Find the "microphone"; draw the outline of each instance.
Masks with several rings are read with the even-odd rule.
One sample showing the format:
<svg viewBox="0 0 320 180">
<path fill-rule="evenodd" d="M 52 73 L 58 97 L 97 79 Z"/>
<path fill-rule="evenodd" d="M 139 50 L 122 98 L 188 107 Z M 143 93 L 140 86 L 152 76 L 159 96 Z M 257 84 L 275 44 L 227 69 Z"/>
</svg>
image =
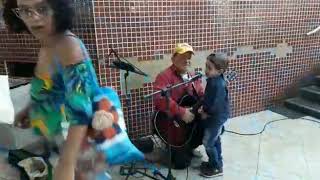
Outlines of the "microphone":
<svg viewBox="0 0 320 180">
<path fill-rule="evenodd" d="M 200 73 L 196 73 L 196 75 L 192 77 L 187 81 L 192 82 L 197 80 L 203 76 L 204 75 Z"/>
<path fill-rule="evenodd" d="M 134 66 L 128 63 L 122 61 L 116 60 L 118 61 L 113 61 L 111 65 L 108 67 L 115 68 L 128 71 L 144 76 L 149 76 L 143 72 L 141 72 L 137 70 L 136 71 L 136 67 L 135 69 Z"/>
</svg>

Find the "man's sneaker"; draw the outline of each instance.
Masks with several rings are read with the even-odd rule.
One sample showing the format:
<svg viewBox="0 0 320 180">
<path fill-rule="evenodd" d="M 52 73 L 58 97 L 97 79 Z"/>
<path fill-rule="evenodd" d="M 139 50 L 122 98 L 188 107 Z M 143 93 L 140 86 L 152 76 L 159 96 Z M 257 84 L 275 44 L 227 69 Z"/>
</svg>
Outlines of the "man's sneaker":
<svg viewBox="0 0 320 180">
<path fill-rule="evenodd" d="M 204 167 L 200 169 L 200 175 L 204 177 L 209 178 L 221 176 L 223 175 L 223 171 L 222 169 L 218 169 L 207 166 L 205 167 L 204 165 Z"/>
</svg>

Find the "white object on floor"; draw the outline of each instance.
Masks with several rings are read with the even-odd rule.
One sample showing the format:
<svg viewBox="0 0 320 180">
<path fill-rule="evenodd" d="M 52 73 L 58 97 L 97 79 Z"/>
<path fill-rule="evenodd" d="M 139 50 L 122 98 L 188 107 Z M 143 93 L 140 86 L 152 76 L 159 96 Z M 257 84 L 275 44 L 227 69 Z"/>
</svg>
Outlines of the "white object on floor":
<svg viewBox="0 0 320 180">
<path fill-rule="evenodd" d="M 46 178 L 48 175 L 48 167 L 46 163 L 43 159 L 44 158 L 38 157 L 32 157 L 25 159 L 19 162 L 18 165 L 23 168 L 26 172 L 30 180 L 34 180 L 40 178 Z"/>
<path fill-rule="evenodd" d="M 1 98 L 0 107 L 0 146 L 1 148 L 10 149 L 31 148 L 30 150 L 40 150 L 36 144 L 40 144 L 45 140 L 42 137 L 34 135 L 32 128 L 26 129 L 22 129 L 15 127 L 11 124 L 6 123 L 2 123 L 5 117 L 6 112 L 5 114 L 1 109 L 3 109 L 2 104 L 4 102 L 1 94 L 5 92 L 2 90 L 3 84 L 7 83 L 8 87 L 6 89 L 7 93 L 6 98 L 9 98 L 13 106 L 11 111 L 14 111 L 10 115 L 14 119 L 14 112 L 18 112 L 26 106 L 30 99 L 29 93 L 30 85 L 22 86 L 10 90 L 9 93 L 8 77 L 0 76 L 0 94 Z M 34 145 L 36 148 L 34 149 Z"/>
<path fill-rule="evenodd" d="M 13 124 L 14 120 L 14 108 L 12 102 L 10 98 L 10 94 L 9 85 L 8 76 L 0 75 L 0 112 L 1 116 L 0 119 L 0 123 L 9 124 Z"/>
<path fill-rule="evenodd" d="M 30 101 L 30 89 L 31 85 L 29 84 L 26 85 L 17 87 L 18 88 L 10 89 L 10 94 L 12 102 L 14 108 L 15 114 L 17 113 L 27 106 L 27 105 Z"/>
<path fill-rule="evenodd" d="M 192 153 L 194 157 L 198 158 L 202 158 L 203 156 L 201 150 L 199 150 L 199 146 L 198 148 L 193 150 Z"/>
</svg>

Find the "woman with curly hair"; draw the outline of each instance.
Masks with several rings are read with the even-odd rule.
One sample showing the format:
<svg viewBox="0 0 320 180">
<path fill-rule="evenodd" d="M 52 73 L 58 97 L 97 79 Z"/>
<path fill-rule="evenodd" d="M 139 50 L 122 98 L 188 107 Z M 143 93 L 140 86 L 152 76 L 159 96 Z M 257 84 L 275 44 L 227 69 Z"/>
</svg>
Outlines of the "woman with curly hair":
<svg viewBox="0 0 320 180">
<path fill-rule="evenodd" d="M 35 75 L 31 82 L 31 101 L 27 107 L 17 114 L 15 123 L 21 127 L 29 127 L 30 125 L 40 134 L 45 136 L 49 140 L 53 140 L 57 134 L 62 134 L 62 129 L 61 124 L 67 120 L 70 124 L 67 137 L 62 145 L 62 150 L 58 164 L 54 172 L 54 179 L 59 180 L 73 180 L 75 177 L 76 162 L 82 141 L 86 135 L 89 124 L 93 115 L 92 101 L 94 95 L 99 88 L 99 86 L 91 60 L 83 43 L 79 38 L 70 31 L 72 26 L 73 12 L 70 0 L 6 0 L 4 3 L 4 11 L 3 16 L 6 24 L 9 30 L 18 33 L 28 32 L 32 34 L 41 44 L 35 70 Z"/>
</svg>

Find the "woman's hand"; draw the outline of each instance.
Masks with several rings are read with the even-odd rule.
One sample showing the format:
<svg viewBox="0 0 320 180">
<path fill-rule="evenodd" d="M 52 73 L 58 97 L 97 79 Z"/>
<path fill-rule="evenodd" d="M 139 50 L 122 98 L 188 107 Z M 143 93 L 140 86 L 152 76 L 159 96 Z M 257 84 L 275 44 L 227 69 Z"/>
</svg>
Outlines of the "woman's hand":
<svg viewBox="0 0 320 180">
<path fill-rule="evenodd" d="M 16 114 L 14 121 L 14 126 L 25 129 L 28 128 L 32 127 L 31 126 L 30 120 L 28 116 L 28 109 L 30 108 L 25 108 L 25 109 Z"/>
<path fill-rule="evenodd" d="M 62 153 L 60 155 L 59 161 L 57 166 L 54 171 L 54 180 L 74 180 L 75 178 L 76 164 L 81 145 L 85 136 L 87 132 L 87 126 L 77 125 L 79 126 L 73 126 L 69 128 L 67 138 L 63 145 Z"/>
</svg>

